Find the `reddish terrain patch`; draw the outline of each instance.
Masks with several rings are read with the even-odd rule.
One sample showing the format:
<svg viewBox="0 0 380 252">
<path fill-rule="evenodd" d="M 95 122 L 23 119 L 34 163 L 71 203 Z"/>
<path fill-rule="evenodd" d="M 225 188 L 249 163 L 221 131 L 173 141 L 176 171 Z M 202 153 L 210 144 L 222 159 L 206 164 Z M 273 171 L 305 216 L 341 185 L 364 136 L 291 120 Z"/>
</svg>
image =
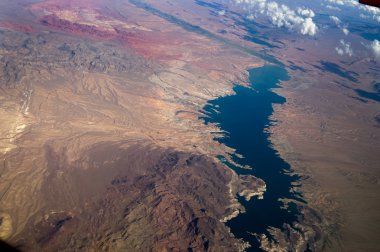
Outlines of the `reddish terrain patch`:
<svg viewBox="0 0 380 252">
<path fill-rule="evenodd" d="M 54 14 L 44 16 L 39 21 L 44 25 L 57 30 L 68 32 L 72 34 L 78 35 L 91 38 L 95 38 L 103 40 L 113 40 L 121 42 L 125 46 L 136 50 L 140 54 L 146 58 L 154 59 L 164 61 L 179 59 L 182 55 L 179 53 L 173 53 L 171 48 L 176 48 L 181 42 L 174 36 L 177 34 L 174 34 L 140 31 L 130 31 L 120 28 L 114 27 L 114 31 L 110 30 L 104 30 L 93 25 L 82 24 L 73 22 L 59 18 L 58 16 Z"/>
<path fill-rule="evenodd" d="M 100 0 L 64 0 L 66 1 L 58 0 L 50 0 L 42 2 L 33 4 L 31 7 L 31 10 L 38 11 L 45 11 L 43 10 L 50 11 L 57 11 L 65 9 L 85 8 L 89 9 L 93 9 L 102 1 Z"/>
<path fill-rule="evenodd" d="M 146 58 L 162 61 L 168 61 L 181 58 L 181 52 L 177 52 L 172 48 L 179 48 L 184 41 L 179 39 L 177 33 L 172 33 L 144 31 L 131 29 L 126 29 L 117 24 L 113 26 L 113 30 L 108 28 L 104 29 L 100 26 L 75 22 L 60 17 L 57 13 L 66 10 L 71 10 L 74 12 L 79 9 L 83 8 L 97 12 L 96 19 L 106 22 L 110 22 L 115 21 L 124 22 L 118 18 L 112 17 L 111 13 L 98 13 L 102 4 L 102 0 L 88 1 L 90 0 L 71 0 L 67 1 L 53 0 L 49 0 L 44 2 L 33 4 L 30 9 L 35 12 L 44 13 L 49 12 L 53 14 L 45 15 L 40 18 L 40 22 L 44 25 L 53 29 L 58 30 L 85 37 L 94 38 L 102 40 L 112 40 L 120 42 L 125 46 L 133 49 Z"/>
<path fill-rule="evenodd" d="M 35 32 L 35 29 L 28 25 L 25 25 L 9 21 L 0 21 L 0 27 L 9 29 L 20 32 L 29 33 Z"/>
<path fill-rule="evenodd" d="M 114 39 L 116 34 L 115 32 L 98 29 L 96 26 L 89 25 L 70 22 L 71 21 L 61 19 L 54 14 L 49 14 L 51 15 L 44 16 L 41 20 L 42 24 L 43 24 L 52 28 L 68 32 L 79 35 L 86 35 L 92 37 L 100 38 L 105 39 Z"/>
<path fill-rule="evenodd" d="M 174 34 L 151 32 L 128 32 L 124 30 L 120 30 L 116 29 L 118 35 L 118 39 L 126 46 L 134 49 L 146 58 L 157 59 L 155 60 L 166 61 L 173 60 L 181 58 L 182 54 L 178 53 L 173 53 L 173 48 L 178 48 L 181 41 L 175 38 Z"/>
</svg>

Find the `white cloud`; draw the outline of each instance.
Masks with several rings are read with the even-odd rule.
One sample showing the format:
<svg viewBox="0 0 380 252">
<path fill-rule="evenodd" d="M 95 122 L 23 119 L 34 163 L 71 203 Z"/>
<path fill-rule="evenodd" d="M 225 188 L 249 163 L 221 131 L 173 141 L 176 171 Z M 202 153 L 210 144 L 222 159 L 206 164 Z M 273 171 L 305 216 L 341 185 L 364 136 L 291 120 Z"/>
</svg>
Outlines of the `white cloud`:
<svg viewBox="0 0 380 252">
<path fill-rule="evenodd" d="M 297 10 L 292 9 L 286 5 L 282 4 L 278 4 L 277 2 L 264 0 L 234 0 L 237 4 L 241 4 L 247 9 L 249 13 L 248 18 L 252 18 L 256 15 L 264 15 L 269 19 L 271 23 L 278 27 L 284 27 L 290 30 L 296 31 L 304 35 L 315 36 L 318 30 L 317 26 L 312 19 L 315 15 L 314 11 L 310 9 L 304 8 L 297 8 Z"/>
<path fill-rule="evenodd" d="M 378 8 L 366 5 L 360 5 L 359 7 L 360 9 L 365 11 L 369 13 L 370 14 L 375 15 L 375 16 L 380 14 L 380 9 Z"/>
<path fill-rule="evenodd" d="M 375 55 L 375 57 L 380 58 L 380 41 L 376 40 L 374 40 L 371 45 L 371 47 Z"/>
<path fill-rule="evenodd" d="M 353 50 L 351 48 L 351 44 L 347 42 L 343 41 L 345 40 L 340 40 L 340 45 L 337 47 L 335 49 L 338 54 L 342 56 L 344 55 L 348 55 L 350 57 L 354 56 L 353 55 Z M 380 47 L 379 49 L 379 54 L 380 52 Z"/>
<path fill-rule="evenodd" d="M 308 17 L 313 18 L 315 16 L 315 12 L 314 14 L 313 10 L 305 8 L 304 9 L 299 7 L 297 10 L 297 12 L 300 16 L 301 15 L 305 17 Z"/>
<path fill-rule="evenodd" d="M 225 15 L 226 11 L 224 10 L 220 10 L 219 12 L 218 10 L 218 15 L 223 16 Z"/>
<path fill-rule="evenodd" d="M 335 49 L 338 54 L 342 56 L 343 54 L 344 56 L 344 50 L 338 47 L 335 48 Z"/>
<path fill-rule="evenodd" d="M 344 27 L 343 29 L 342 27 L 342 32 L 347 36 L 349 34 L 349 30 L 348 29 Z"/>
<path fill-rule="evenodd" d="M 317 32 L 317 27 L 315 23 L 313 22 L 312 18 L 309 17 L 305 19 L 301 26 L 301 34 L 307 34 L 311 36 L 315 35 Z"/>
<path fill-rule="evenodd" d="M 326 8 L 332 10 L 340 11 L 342 10 L 338 7 L 330 5 L 326 5 Z"/>
<path fill-rule="evenodd" d="M 325 0 L 325 2 L 327 2 L 330 4 L 338 5 L 338 6 L 342 6 L 344 5 L 346 7 L 357 8 L 364 13 L 359 14 L 360 17 L 364 18 L 368 16 L 368 17 L 372 17 L 374 21 L 380 22 L 380 10 L 379 8 L 366 5 L 358 4 L 360 3 L 356 0 Z M 337 6 L 332 6 L 332 7 L 336 7 Z"/>
<path fill-rule="evenodd" d="M 337 27 L 341 29 L 344 34 L 347 35 L 349 34 L 349 29 L 348 31 L 347 27 L 342 26 L 342 22 L 341 21 L 338 17 L 334 16 L 330 16 L 330 19 L 334 22 Z"/>
<path fill-rule="evenodd" d="M 341 22 L 339 18 L 335 16 L 330 16 L 330 18 L 336 25 L 340 25 Z"/>
<path fill-rule="evenodd" d="M 247 19 L 252 20 L 254 20 L 255 16 L 253 14 L 249 14 L 247 17 Z"/>
<path fill-rule="evenodd" d="M 344 5 L 344 2 L 341 0 L 327 0 L 327 2 L 333 3 L 337 5 Z"/>
</svg>

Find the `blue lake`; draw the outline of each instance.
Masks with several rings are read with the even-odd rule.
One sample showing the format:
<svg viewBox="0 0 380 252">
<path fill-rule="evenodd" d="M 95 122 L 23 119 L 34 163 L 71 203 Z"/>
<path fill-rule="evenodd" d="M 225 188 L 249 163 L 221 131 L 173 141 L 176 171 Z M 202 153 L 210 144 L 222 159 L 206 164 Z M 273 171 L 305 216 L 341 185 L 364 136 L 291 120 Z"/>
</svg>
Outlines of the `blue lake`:
<svg viewBox="0 0 380 252">
<path fill-rule="evenodd" d="M 267 189 L 262 200 L 254 198 L 248 202 L 239 197 L 239 201 L 246 208 L 246 212 L 227 222 L 232 232 L 235 236 L 251 243 L 252 247 L 247 251 L 260 251 L 258 241 L 251 233 L 266 233 L 269 226 L 281 228 L 284 223 L 291 223 L 297 219 L 297 208 L 293 206 L 291 211 L 282 208 L 283 204 L 278 199 L 283 198 L 288 198 L 302 200 L 302 196 L 291 192 L 292 184 L 300 178 L 295 175 L 289 175 L 291 168 L 278 154 L 271 145 L 268 133 L 264 130 L 273 123 L 270 118 L 273 112 L 273 104 L 283 104 L 286 100 L 272 91 L 271 88 L 279 88 L 279 82 L 289 80 L 287 72 L 282 66 L 274 65 L 267 65 L 262 67 L 249 70 L 249 77 L 252 88 L 234 86 L 235 95 L 219 98 L 210 102 L 205 107 L 208 117 L 202 119 L 207 123 L 218 123 L 221 129 L 229 133 L 224 137 L 216 140 L 235 149 L 237 153 L 245 156 L 241 160 L 235 156 L 234 161 L 242 165 L 248 165 L 254 169 L 250 170 L 239 168 L 230 164 L 226 164 L 240 174 L 251 174 L 264 180 L 267 185 Z"/>
</svg>

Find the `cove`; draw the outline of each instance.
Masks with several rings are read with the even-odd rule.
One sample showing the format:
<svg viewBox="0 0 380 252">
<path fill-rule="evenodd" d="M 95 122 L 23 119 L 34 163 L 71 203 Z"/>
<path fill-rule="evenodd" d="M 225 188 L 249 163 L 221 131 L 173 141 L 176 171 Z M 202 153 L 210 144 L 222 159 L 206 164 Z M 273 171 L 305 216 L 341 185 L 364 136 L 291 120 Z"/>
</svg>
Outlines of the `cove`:
<svg viewBox="0 0 380 252">
<path fill-rule="evenodd" d="M 283 198 L 302 200 L 302 196 L 290 191 L 293 183 L 300 178 L 296 175 L 290 175 L 291 169 L 290 165 L 283 160 L 272 146 L 269 140 L 269 133 L 265 131 L 273 122 L 270 118 L 273 112 L 273 104 L 283 104 L 286 100 L 272 91 L 273 88 L 278 88 L 279 81 L 286 81 L 290 79 L 286 71 L 282 66 L 274 65 L 264 65 L 266 66 L 249 70 L 249 80 L 251 84 L 251 88 L 239 86 L 234 87 L 235 94 L 210 101 L 204 108 L 207 116 L 202 118 L 207 123 L 217 123 L 221 129 L 227 132 L 225 137 L 215 139 L 220 142 L 235 149 L 237 154 L 241 154 L 244 158 L 232 157 L 233 161 L 243 166 L 248 165 L 254 169 L 242 169 L 229 163 L 225 163 L 238 174 L 250 174 L 264 180 L 267 186 L 267 190 L 264 195 L 264 199 L 253 198 L 248 202 L 241 197 L 237 199 L 247 210 L 226 223 L 236 237 L 248 242 L 253 246 L 246 251 L 261 251 L 259 241 L 250 233 L 264 233 L 270 238 L 267 228 L 272 227 L 282 228 L 284 223 L 291 223 L 297 219 L 297 209 L 294 205 L 288 209 L 282 208 L 283 204 L 278 199 Z"/>
</svg>

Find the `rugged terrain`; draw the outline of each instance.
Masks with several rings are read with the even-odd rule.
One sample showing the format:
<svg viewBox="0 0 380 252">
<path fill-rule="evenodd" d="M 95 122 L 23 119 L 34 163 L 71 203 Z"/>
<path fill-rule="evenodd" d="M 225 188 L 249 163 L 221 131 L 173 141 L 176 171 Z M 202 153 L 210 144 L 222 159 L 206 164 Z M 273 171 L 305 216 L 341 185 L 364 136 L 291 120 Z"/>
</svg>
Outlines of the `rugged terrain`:
<svg viewBox="0 0 380 252">
<path fill-rule="evenodd" d="M 219 132 L 216 127 L 204 125 L 198 117 L 202 115 L 200 111 L 206 102 L 214 97 L 231 93 L 232 81 L 244 83 L 246 76 L 245 68 L 263 62 L 237 49 L 227 47 L 223 42 L 192 32 L 126 2 L 117 2 L 104 8 L 104 1 L 47 1 L 30 4 L 9 1 L 3 4 L 0 41 L 1 59 L 1 168 L 1 237 L 17 248 L 28 251 L 70 251 L 82 249 L 89 251 L 141 250 L 166 251 L 200 250 L 223 251 L 239 250 L 246 245 L 232 237 L 223 222 L 243 209 L 236 201 L 235 194 L 239 192 L 247 196 L 262 192 L 266 184 L 254 177 L 239 177 L 221 163 L 216 157 L 233 151 L 215 142 L 212 137 Z M 7 14 L 15 7 L 22 19 L 16 21 Z"/>
<path fill-rule="evenodd" d="M 235 251 L 242 250 L 247 244 L 234 238 L 223 223 L 245 209 L 236 201 L 236 193 L 248 198 L 254 195 L 263 196 L 265 182 L 252 176 L 238 176 L 216 158 L 221 155 L 228 159 L 233 150 L 213 140 L 223 134 L 216 125 L 204 125 L 202 109 L 209 99 L 232 94 L 233 83 L 247 85 L 247 69 L 275 60 L 260 50 L 267 44 L 249 41 L 249 27 L 244 25 L 244 15 L 236 7 L 220 16 L 224 1 L 125 1 L 83 0 L 57 1 L 5 0 L 0 3 L 0 180 L 0 238 L 25 251 L 118 251 Z M 357 62 L 339 61 L 326 50 L 315 50 L 315 41 L 311 39 L 295 40 L 290 35 L 271 41 L 270 52 L 285 64 L 292 78 L 275 91 L 287 99 L 285 105 L 274 107 L 276 124 L 269 128 L 273 145 L 302 179 L 296 187 L 307 203 L 297 202 L 300 212 L 299 221 L 285 226 L 283 230 L 271 229 L 275 242 L 261 235 L 262 247 L 269 251 L 289 250 L 292 243 L 303 247 L 307 241 L 312 250 L 351 251 L 379 249 L 377 241 L 379 199 L 379 119 L 378 102 L 359 96 L 357 90 L 371 92 L 379 72 L 378 63 L 367 59 Z M 338 74 L 326 71 L 329 66 L 338 69 Z M 259 26 L 265 32 L 268 26 Z"/>
</svg>

